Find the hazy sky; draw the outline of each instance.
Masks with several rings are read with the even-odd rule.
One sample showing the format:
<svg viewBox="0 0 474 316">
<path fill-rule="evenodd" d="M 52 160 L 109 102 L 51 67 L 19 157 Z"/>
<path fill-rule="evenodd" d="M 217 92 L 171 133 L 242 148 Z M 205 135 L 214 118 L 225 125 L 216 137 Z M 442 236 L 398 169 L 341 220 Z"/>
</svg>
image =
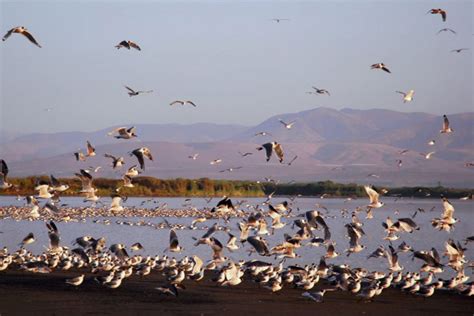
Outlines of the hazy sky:
<svg viewBox="0 0 474 316">
<path fill-rule="evenodd" d="M 43 2 L 1 2 L 1 31 L 3 36 L 13 26 L 26 26 L 44 48 L 38 48 L 16 33 L 0 45 L 1 65 L 1 92 L 0 129 L 44 132 L 99 129 L 118 124 L 135 123 L 184 123 L 203 122 L 255 124 L 275 114 L 299 111 L 321 106 L 338 109 L 348 107 L 361 109 L 382 108 L 404 111 L 421 111 L 439 114 L 473 111 L 473 1 L 378 1 L 248 2 L 230 3 L 226 1 L 206 2 L 69 1 Z M 142 46 L 142 51 L 115 49 L 114 45 L 129 38 Z M 124 88 L 125 84 L 140 90 L 154 89 L 154 93 L 130 98 Z M 193 100 L 199 107 L 170 107 L 169 102 L 180 98 Z M 405 91 L 415 89 L 414 102 L 404 104 L 395 90 Z M 330 90 L 331 97 L 305 94 L 312 85 Z M 440 15 L 426 15 L 429 8 L 445 8 L 448 13 L 447 22 L 442 22 Z M 370 69 L 370 65 L 382 61 L 392 70 L 392 74 Z M 457 36 L 447 32 L 437 35 L 438 30 L 446 27 L 456 30 Z M 451 53 L 452 48 L 471 48 L 459 54 Z M 276 17 L 291 19 L 276 24 L 271 19 Z"/>
</svg>

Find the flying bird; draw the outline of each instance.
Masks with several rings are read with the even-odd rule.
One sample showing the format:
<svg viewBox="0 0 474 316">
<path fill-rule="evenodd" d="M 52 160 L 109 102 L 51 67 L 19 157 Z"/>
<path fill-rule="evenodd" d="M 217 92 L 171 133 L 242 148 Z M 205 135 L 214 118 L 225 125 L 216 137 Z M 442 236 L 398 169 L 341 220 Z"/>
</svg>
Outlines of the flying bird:
<svg viewBox="0 0 474 316">
<path fill-rule="evenodd" d="M 130 97 L 140 95 L 138 94 L 147 93 L 152 93 L 153 91 L 154 90 L 140 91 L 136 91 L 131 88 L 127 86 L 123 86 L 128 90 L 128 93 Z"/>
<path fill-rule="evenodd" d="M 446 115 L 443 115 L 443 125 L 441 131 L 440 129 L 440 133 L 449 133 L 453 132 L 449 125 L 450 125 L 449 121 Z"/>
<path fill-rule="evenodd" d="M 7 182 L 7 177 L 9 170 L 5 160 L 1 159 L 3 160 L 0 160 L 1 165 L 0 174 L 0 189 L 7 189 L 12 187 L 14 185 L 12 184 Z"/>
<path fill-rule="evenodd" d="M 457 34 L 455 31 L 449 28 L 444 28 L 440 30 L 436 33 L 439 34 L 442 32 L 451 32 L 453 34 Z"/>
<path fill-rule="evenodd" d="M 469 48 L 461 48 L 459 49 L 454 49 L 450 51 L 453 52 L 459 53 L 466 50 L 469 50 Z"/>
<path fill-rule="evenodd" d="M 404 97 L 403 99 L 404 103 L 409 102 L 413 100 L 414 90 L 409 90 L 408 92 L 396 91 L 396 93 L 399 93 L 403 95 Z"/>
<path fill-rule="evenodd" d="M 330 92 L 328 90 L 324 89 L 320 89 L 316 87 L 313 86 L 312 88 L 316 91 L 312 92 L 308 92 L 308 94 L 328 94 L 326 95 L 330 96 Z"/>
<path fill-rule="evenodd" d="M 196 160 L 199 155 L 200 154 L 196 153 L 187 157 L 190 159 L 195 160 Z"/>
<path fill-rule="evenodd" d="M 261 132 L 259 132 L 254 135 L 255 136 L 269 136 L 273 135 L 267 132 L 263 131 Z"/>
<path fill-rule="evenodd" d="M 116 157 L 112 155 L 106 153 L 105 152 L 104 157 L 112 159 L 112 165 L 113 169 L 119 168 L 122 167 L 125 162 L 123 157 Z"/>
<path fill-rule="evenodd" d="M 141 47 L 132 41 L 128 40 L 122 40 L 118 45 L 114 46 L 118 49 L 122 48 L 122 47 L 130 50 L 130 48 L 133 48 L 139 51 L 141 51 Z"/>
<path fill-rule="evenodd" d="M 377 193 L 374 189 L 369 186 L 364 186 L 364 188 L 366 192 L 369 197 L 370 203 L 368 206 L 370 208 L 379 208 L 383 206 L 384 204 L 384 203 L 379 201 L 379 193 Z"/>
<path fill-rule="evenodd" d="M 438 8 L 439 9 L 432 9 L 427 12 L 427 14 L 440 14 L 442 18 L 443 22 L 445 22 L 447 17 L 446 11 L 442 9 Z"/>
<path fill-rule="evenodd" d="M 431 156 L 436 152 L 432 151 L 434 152 L 430 152 L 426 154 L 422 153 L 421 155 L 425 157 L 426 160 L 431 159 Z"/>
<path fill-rule="evenodd" d="M 194 107 L 196 107 L 196 104 L 193 102 L 189 100 L 184 100 L 186 101 L 180 100 L 176 100 L 172 102 L 171 101 L 170 106 L 172 106 L 176 104 L 185 105 L 185 104 L 189 104 L 193 106 Z"/>
<path fill-rule="evenodd" d="M 277 23 L 280 23 L 282 21 L 288 21 L 291 19 L 285 18 L 275 18 L 271 19 L 271 20 Z"/>
<path fill-rule="evenodd" d="M 42 47 L 28 31 L 24 26 L 19 26 L 13 28 L 6 33 L 2 39 L 2 41 L 6 41 L 13 33 L 18 33 L 24 35 L 27 39 L 28 37 L 29 41 L 40 48 Z"/>
<path fill-rule="evenodd" d="M 92 157 L 96 155 L 95 150 L 95 149 L 89 141 L 87 141 L 87 150 L 86 157 Z"/>
<path fill-rule="evenodd" d="M 135 155 L 138 160 L 141 169 L 144 170 L 145 170 L 144 156 L 145 157 L 152 161 L 153 161 L 153 157 L 149 148 L 145 147 L 141 147 L 141 148 L 136 149 L 131 152 L 130 155 L 131 156 Z"/>
<path fill-rule="evenodd" d="M 280 163 L 283 163 L 284 153 L 281 144 L 280 144 L 276 142 L 269 142 L 271 143 L 266 143 L 256 149 L 260 151 L 264 149 L 265 149 L 266 153 L 266 161 L 268 162 L 270 159 L 272 155 L 272 154 L 274 150 L 279 159 Z"/>
<path fill-rule="evenodd" d="M 384 63 L 377 63 L 372 65 L 371 64 L 371 69 L 380 69 L 388 73 L 391 73 L 391 71 L 386 67 Z"/>
<path fill-rule="evenodd" d="M 211 165 L 216 165 L 222 162 L 222 159 L 215 159 L 211 161 L 210 164 Z"/>
<path fill-rule="evenodd" d="M 285 128 L 290 129 L 291 129 L 295 122 L 296 121 L 293 121 L 289 123 L 284 122 L 283 120 L 279 119 L 279 122 L 285 126 Z"/>
<path fill-rule="evenodd" d="M 132 126 L 132 127 L 129 128 L 125 127 L 120 127 L 115 129 L 107 134 L 108 136 L 112 136 L 116 133 L 118 133 L 118 135 L 113 136 L 117 139 L 130 139 L 134 137 L 137 137 L 136 130 L 136 128 Z"/>
</svg>

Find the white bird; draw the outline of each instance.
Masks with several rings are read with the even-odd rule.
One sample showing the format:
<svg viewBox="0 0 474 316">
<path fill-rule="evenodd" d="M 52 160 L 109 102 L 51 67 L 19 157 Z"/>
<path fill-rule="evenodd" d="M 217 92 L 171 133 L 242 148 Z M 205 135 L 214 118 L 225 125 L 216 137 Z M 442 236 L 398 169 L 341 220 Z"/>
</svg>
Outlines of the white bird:
<svg viewBox="0 0 474 316">
<path fill-rule="evenodd" d="M 279 118 L 279 122 L 285 126 L 285 128 L 289 129 L 293 128 L 292 127 L 295 123 L 295 121 L 291 121 L 290 123 L 287 123 L 280 119 Z"/>
<path fill-rule="evenodd" d="M 112 136 L 114 135 L 112 134 L 118 133 L 118 135 L 115 135 L 114 137 L 118 139 L 130 139 L 137 136 L 135 132 L 136 132 L 136 128 L 132 126 L 132 127 L 129 128 L 125 127 L 120 127 L 115 129 L 107 134 L 108 136 Z"/>
<path fill-rule="evenodd" d="M 199 155 L 200 154 L 196 153 L 187 157 L 190 159 L 195 160 L 196 160 Z"/>
<path fill-rule="evenodd" d="M 84 274 L 83 274 L 79 276 L 74 278 L 68 279 L 65 280 L 66 283 L 74 286 L 78 286 L 82 284 L 84 280 Z"/>
<path fill-rule="evenodd" d="M 399 93 L 403 95 L 404 97 L 403 99 L 404 103 L 409 102 L 413 100 L 414 90 L 409 90 L 408 92 L 396 91 L 396 93 Z"/>
<path fill-rule="evenodd" d="M 170 106 L 172 106 L 176 104 L 185 105 L 185 104 L 189 104 L 193 106 L 194 107 L 196 107 L 196 105 L 193 101 L 187 100 L 176 100 L 172 102 L 171 101 Z"/>
<path fill-rule="evenodd" d="M 6 33 L 2 39 L 2 41 L 6 41 L 10 36 L 11 34 L 16 33 L 24 35 L 27 38 L 35 45 L 41 48 L 41 46 L 28 31 L 24 26 L 19 26 L 11 29 Z"/>
<path fill-rule="evenodd" d="M 420 154 L 426 158 L 424 159 L 431 159 L 431 156 L 436 152 L 432 151 L 434 152 L 430 152 L 426 154 Z"/>
<path fill-rule="evenodd" d="M 210 163 L 210 165 L 216 165 L 222 162 L 222 159 L 214 159 L 216 160 L 212 160 Z"/>
<path fill-rule="evenodd" d="M 370 204 L 367 206 L 370 208 L 379 208 L 383 206 L 384 204 L 384 203 L 379 201 L 379 195 L 374 189 L 369 186 L 364 186 L 364 188 L 370 200 Z"/>
</svg>

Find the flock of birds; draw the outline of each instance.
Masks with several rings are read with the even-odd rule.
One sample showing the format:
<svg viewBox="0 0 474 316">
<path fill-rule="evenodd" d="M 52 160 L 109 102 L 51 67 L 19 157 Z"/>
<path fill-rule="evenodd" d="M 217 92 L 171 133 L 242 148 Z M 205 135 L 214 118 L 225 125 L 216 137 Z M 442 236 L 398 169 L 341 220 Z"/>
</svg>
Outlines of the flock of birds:
<svg viewBox="0 0 474 316">
<path fill-rule="evenodd" d="M 145 159 L 153 161 L 153 155 L 148 147 L 139 147 L 128 154 L 136 158 L 138 163 L 127 169 L 123 175 L 123 185 L 115 190 L 109 207 L 95 208 L 95 203 L 99 201 L 93 182 L 93 172 L 98 170 L 81 169 L 75 175 L 83 184 L 79 193 L 84 195 L 84 201 L 94 203 L 92 208 L 68 208 L 58 204 L 60 194 L 70 188 L 51 174 L 50 181 L 39 181 L 36 186 L 37 195 L 26 197 L 28 208 L 3 208 L 0 213 L 3 218 L 9 217 L 45 221 L 50 242 L 47 250 L 40 254 L 34 254 L 26 248 L 36 240 L 31 232 L 19 244 L 20 248 L 10 253 L 6 247 L 0 251 L 0 271 L 14 268 L 37 273 L 49 273 L 54 270 L 68 270 L 72 268 L 90 272 L 97 284 L 115 290 L 134 273 L 143 277 L 153 273 L 161 273 L 167 281 L 155 290 L 164 294 L 176 296 L 185 289 L 184 282 L 198 282 L 204 278 L 206 272 L 215 276 L 212 280 L 221 286 L 236 286 L 246 278 L 273 292 L 280 291 L 285 285 L 303 290 L 302 296 L 320 303 L 327 291 L 347 291 L 368 302 L 389 287 L 424 297 L 432 296 L 436 290 L 444 290 L 468 296 L 474 295 L 474 284 L 465 273 L 465 268 L 474 266 L 465 257 L 466 245 L 474 240 L 474 236 L 466 237 L 464 246 L 451 238 L 446 241 L 443 256 L 434 248 L 428 250 L 414 249 L 403 241 L 396 249 L 392 242 L 398 240 L 403 233 L 414 233 L 421 228 L 414 220 L 415 216 L 393 220 L 389 216 L 382 224 L 387 235 L 383 239 L 389 245 L 381 245 L 366 258 L 385 258 L 388 271 L 369 271 L 363 268 L 354 268 L 347 264 L 335 265 L 326 262 L 340 255 L 331 237 L 331 230 L 325 219 L 330 215 L 321 211 L 322 207 L 295 215 L 289 201 L 275 205 L 271 203 L 272 195 L 260 206 L 247 206 L 247 212 L 226 196 L 211 209 L 180 211 L 135 209 L 128 210 L 121 205 L 126 198 L 120 195 L 122 187 L 133 187 L 133 178 L 145 171 Z M 61 243 L 61 234 L 53 218 L 57 221 L 83 220 L 87 216 L 125 215 L 134 216 L 162 216 L 169 214 L 185 217 L 196 217 L 189 227 L 164 221 L 158 228 L 169 229 L 169 242 L 163 254 L 154 256 L 130 255 L 129 251 L 138 252 L 144 248 L 138 241 L 129 247 L 119 243 L 107 246 L 105 237 L 82 236 L 75 239 L 71 248 Z M 345 225 L 349 241 L 346 256 L 366 250 L 360 239 L 366 234 L 359 216 L 365 209 L 367 221 L 375 217 L 373 210 L 384 206 L 380 193 L 370 186 L 364 186 L 370 203 L 351 212 L 351 221 Z M 182 252 L 177 229 L 207 229 L 206 233 L 195 239 L 194 247 L 207 246 L 212 252 L 211 259 L 206 261 L 195 255 L 178 259 L 165 254 Z M 450 233 L 459 220 L 454 217 L 455 208 L 446 198 L 442 197 L 443 213 L 430 221 L 434 229 Z M 317 263 L 304 266 L 284 265 L 287 261 L 298 257 L 298 248 L 312 246 L 325 248 L 326 252 Z M 284 150 L 280 143 L 273 141 L 262 144 L 256 150 L 265 152 L 266 162 L 275 154 L 280 163 L 284 163 Z M 401 253 L 410 253 L 413 259 L 421 260 L 423 264 L 418 271 L 405 271 L 398 260 Z M 120 127 L 107 134 L 117 139 L 128 140 L 137 137 L 136 127 Z M 259 255 L 258 259 L 236 261 L 223 255 L 225 251 L 231 252 L 244 247 L 253 255 Z M 0 160 L 0 190 L 11 190 L 17 187 L 8 181 L 8 166 L 4 160 Z M 284 234 L 280 243 L 270 246 L 264 237 L 290 226 L 297 231 L 292 234 Z M 24 26 L 10 29 L 2 39 L 6 40 L 13 34 L 21 34 L 36 46 L 42 47 Z M 74 153 L 76 160 L 83 161 L 97 154 L 93 145 L 87 140 L 85 154 L 81 151 Z M 125 165 L 125 158 L 104 153 L 105 157 L 111 159 L 111 167 L 118 170 Z M 80 286 L 87 278 L 85 273 L 64 281 L 71 286 Z M 139 44 L 125 39 L 114 47 L 141 50 Z M 444 115 L 440 134 L 452 133 L 448 118 Z M 448 280 L 434 278 L 448 268 L 456 274 Z M 395 91 L 403 95 L 403 102 L 413 101 L 414 89 L 407 92 Z M 136 90 L 125 86 L 130 97 L 153 92 Z M 374 63 L 370 68 L 392 73 L 384 63 Z M 310 94 L 331 96 L 328 90 L 314 87 Z M 169 104 L 198 106 L 191 100 L 175 100 Z M 432 9 L 427 13 L 440 15 L 446 21 L 446 10 Z M 290 130 L 296 122 L 279 121 L 285 128 Z M 208 220 L 217 220 L 211 227 L 198 227 Z M 229 238 L 225 244 L 218 239 L 218 234 L 224 234 Z M 231 218 L 240 219 L 235 228 L 229 225 Z M 273 257 L 280 260 L 277 265 L 264 260 Z M 446 28 L 439 31 L 456 34 L 454 30 Z M 232 167 L 220 172 L 237 170 L 243 167 Z M 199 154 L 193 154 L 188 157 L 195 161 Z M 215 159 L 209 164 L 218 164 L 223 160 Z M 274 18 L 276 23 L 290 19 Z M 317 284 L 321 285 L 319 291 L 312 291 Z M 268 132 L 260 132 L 255 135 L 267 136 Z M 240 153 L 243 158 L 254 153 Z M 429 160 L 434 151 L 424 155 Z M 48 200 L 42 208 L 38 202 Z M 321 230 L 323 237 L 315 235 Z M 295 162 L 296 155 L 288 164 Z M 460 52 L 466 49 L 453 50 Z"/>
</svg>

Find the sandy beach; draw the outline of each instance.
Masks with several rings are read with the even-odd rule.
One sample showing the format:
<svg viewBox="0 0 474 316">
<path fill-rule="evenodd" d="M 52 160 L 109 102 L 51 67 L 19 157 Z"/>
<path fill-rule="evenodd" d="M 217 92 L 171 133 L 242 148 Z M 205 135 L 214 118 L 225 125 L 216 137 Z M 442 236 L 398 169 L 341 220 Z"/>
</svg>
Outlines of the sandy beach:
<svg viewBox="0 0 474 316">
<path fill-rule="evenodd" d="M 266 315 L 270 313 L 280 315 L 326 315 L 330 314 L 341 315 L 379 315 L 383 313 L 387 315 L 471 315 L 474 311 L 474 299 L 437 290 L 433 297 L 427 299 L 403 293 L 396 289 L 388 289 L 371 302 L 360 302 L 356 297 L 345 292 L 328 292 L 323 303 L 316 303 L 301 296 L 302 290 L 286 288 L 277 293 L 273 293 L 248 280 L 237 286 L 222 288 L 208 278 L 200 282 L 185 281 L 186 290 L 180 291 L 178 297 L 166 296 L 153 289 L 164 284 L 164 279 L 160 274 L 155 272 L 145 278 L 131 276 L 119 289 L 109 289 L 99 286 L 93 279 L 93 275 L 84 271 L 54 272 L 46 275 L 15 271 L 8 271 L 0 273 L 0 315 L 82 315 L 86 314 L 109 315 L 156 315 L 160 313 L 178 315 L 254 315 L 258 314 Z M 80 287 L 75 288 L 64 283 L 64 279 L 79 275 L 86 272 L 86 279 Z"/>
</svg>

